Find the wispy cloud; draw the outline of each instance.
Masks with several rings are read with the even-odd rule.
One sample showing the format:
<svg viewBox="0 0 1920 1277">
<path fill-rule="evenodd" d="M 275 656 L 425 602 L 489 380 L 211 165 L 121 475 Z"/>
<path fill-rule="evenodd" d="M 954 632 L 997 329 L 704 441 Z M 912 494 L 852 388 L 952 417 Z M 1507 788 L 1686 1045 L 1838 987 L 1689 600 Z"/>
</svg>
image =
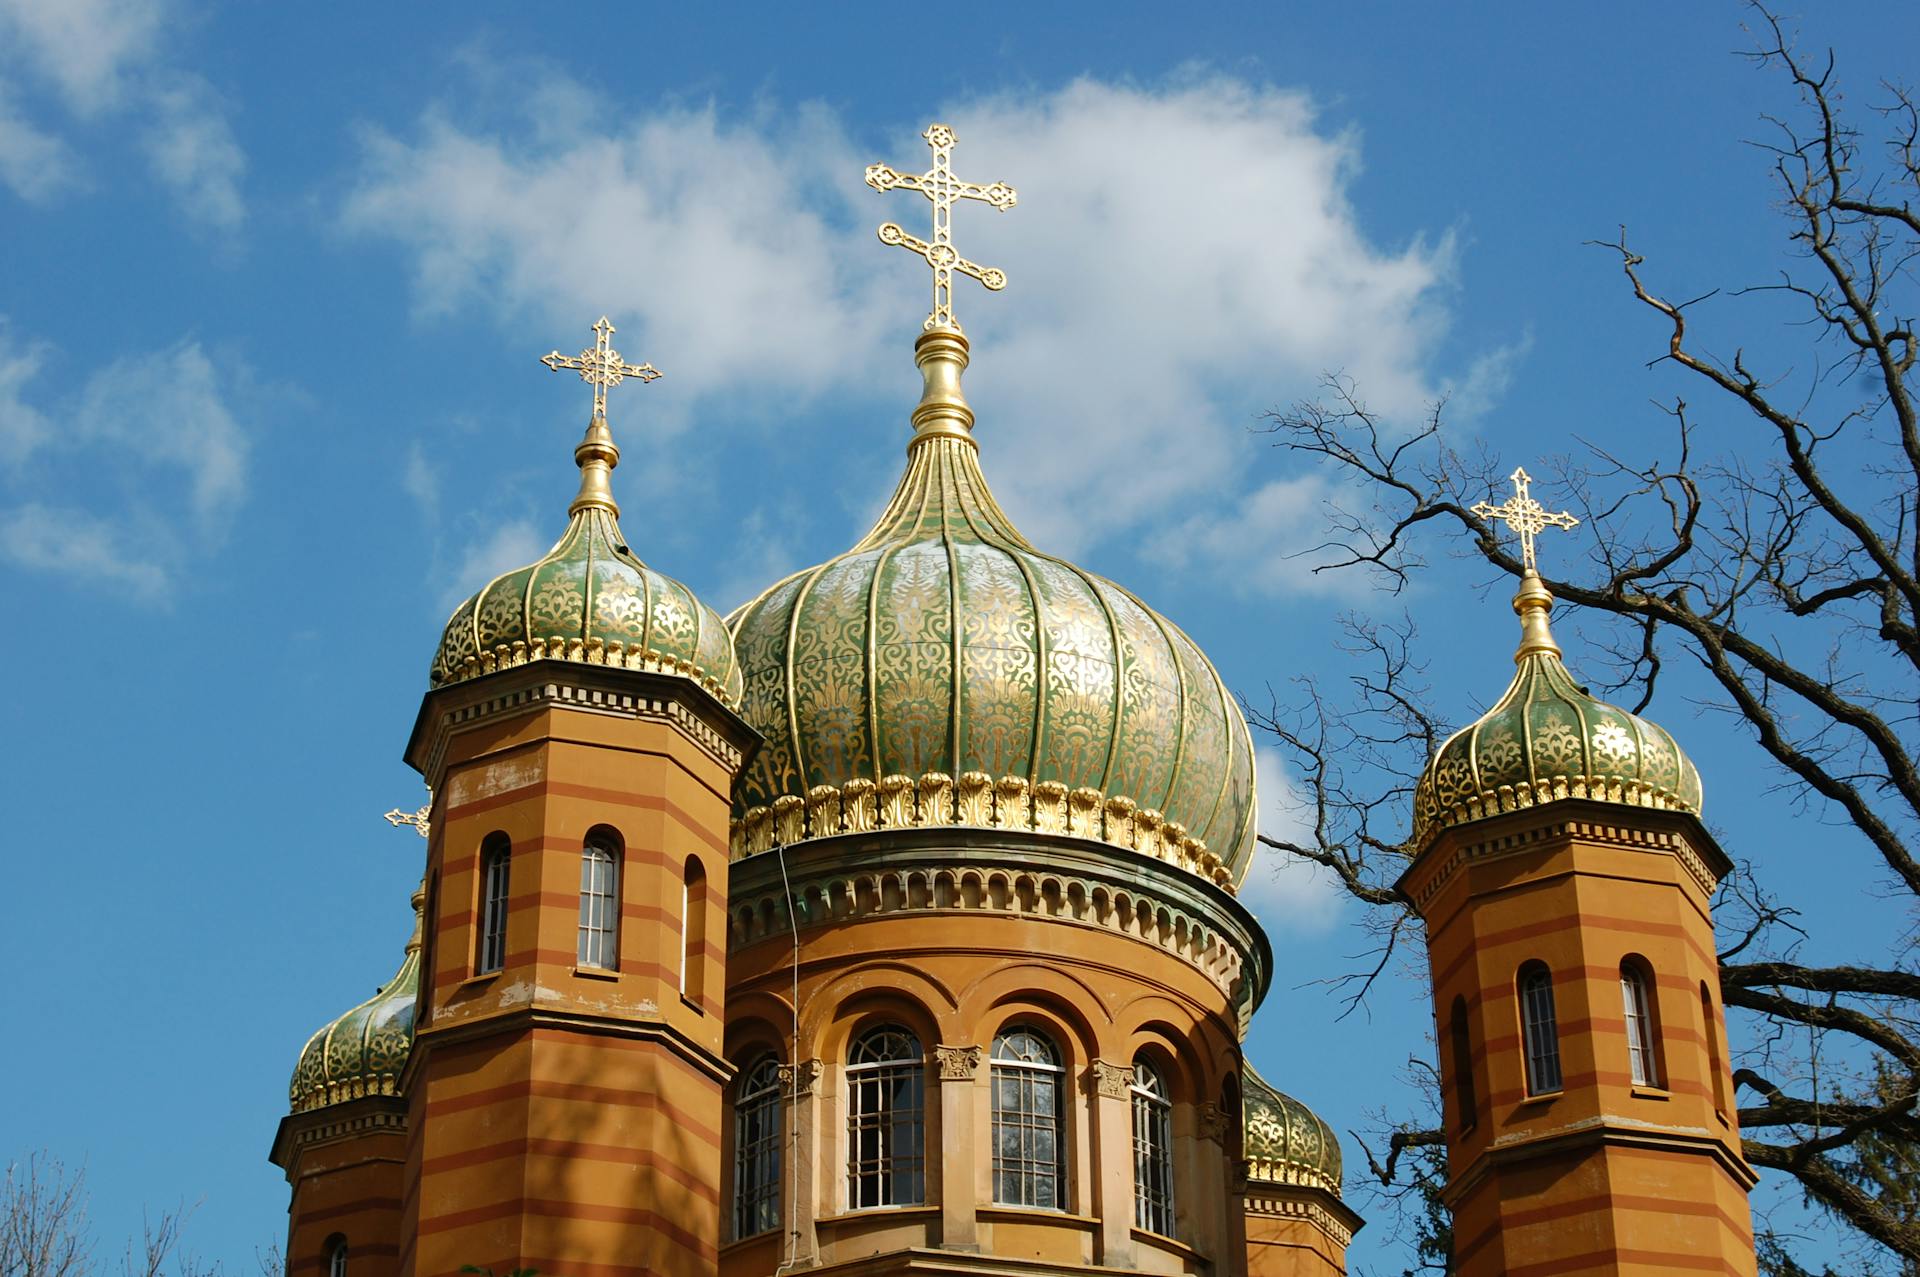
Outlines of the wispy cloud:
<svg viewBox="0 0 1920 1277">
<path fill-rule="evenodd" d="M 1364 233 L 1346 195 L 1359 166 L 1360 138 L 1325 127 L 1306 94 L 1200 73 L 1151 87 L 1082 80 L 1050 92 L 1007 94 L 951 105 L 961 177 L 1014 182 L 1021 201 L 1004 216 L 973 206 L 958 215 L 956 237 L 970 258 L 1008 270 L 1012 287 L 997 299 L 962 280 L 958 311 L 976 345 L 970 388 L 988 469 L 1006 504 L 1032 535 L 1063 553 L 1121 534 L 1157 541 L 1167 557 L 1207 561 L 1270 590 L 1298 583 L 1302 570 L 1286 557 L 1317 512 L 1299 482 L 1251 472 L 1246 425 L 1254 409 L 1309 393 L 1325 369 L 1344 369 L 1385 415 L 1415 412 L 1447 386 L 1430 365 L 1446 328 L 1456 253 L 1450 235 L 1383 246 Z M 702 399 L 777 386 L 783 403 L 814 394 L 871 402 L 878 368 L 902 371 L 883 384 L 910 384 L 906 352 L 929 288 L 919 263 L 871 242 L 879 220 L 917 224 L 926 208 L 911 194 L 874 195 L 858 183 L 865 163 L 880 159 L 910 171 L 923 154 L 913 125 L 877 155 L 852 145 L 838 117 L 816 105 L 731 119 L 716 108 L 663 110 L 596 127 L 581 86 L 546 67 L 513 73 L 468 54 L 462 100 L 428 103 L 410 128 L 370 130 L 343 226 L 406 247 L 421 311 L 493 304 L 504 322 L 531 310 L 556 323 L 611 310 L 629 348 L 672 367 L 648 406 L 684 420 Z M 1501 364 L 1488 362 L 1464 382 L 1484 401 L 1499 390 Z M 524 106 L 535 98 L 573 121 L 561 134 Z"/>
<path fill-rule="evenodd" d="M 78 127 L 115 124 L 130 118 L 142 121 L 136 137 L 150 169 L 192 221 L 217 230 L 232 231 L 244 222 L 246 211 L 241 188 L 246 162 L 219 94 L 203 78 L 177 66 L 165 46 L 168 31 L 181 25 L 166 0 L 0 0 L 0 68 L 46 88 Z M 83 163 L 73 142 L 57 136 L 44 120 L 30 120 L 24 107 L 0 85 L 0 179 L 21 198 L 43 202 L 83 185 Z"/>
<path fill-rule="evenodd" d="M 549 548 L 552 538 L 542 534 L 531 519 L 521 518 L 497 524 L 480 539 L 465 547 L 441 597 L 441 608 L 449 613 L 461 600 L 476 592 L 496 576 L 533 562 Z"/>
<path fill-rule="evenodd" d="M 138 599 L 156 598 L 184 563 L 217 550 L 245 496 L 250 438 L 232 402 L 234 384 L 244 380 L 245 369 L 229 360 L 218 365 L 196 341 L 184 340 L 164 350 L 116 358 L 92 373 L 75 394 L 47 403 L 34 401 L 35 377 L 59 353 L 47 343 L 21 340 L 0 320 L 0 559 L 26 570 L 64 575 L 80 583 L 126 590 Z M 54 449 L 56 419 L 63 447 Z"/>
</svg>

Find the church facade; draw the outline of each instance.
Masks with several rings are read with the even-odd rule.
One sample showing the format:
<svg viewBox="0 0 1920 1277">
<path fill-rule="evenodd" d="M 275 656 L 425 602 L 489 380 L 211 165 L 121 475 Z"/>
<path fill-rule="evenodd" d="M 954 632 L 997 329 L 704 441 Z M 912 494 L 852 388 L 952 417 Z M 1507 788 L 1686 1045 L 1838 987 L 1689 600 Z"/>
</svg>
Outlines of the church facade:
<svg viewBox="0 0 1920 1277">
<path fill-rule="evenodd" d="M 958 198 L 1012 207 L 1013 190 L 953 179 L 950 130 L 934 125 L 929 174 L 869 168 L 869 185 L 923 193 L 936 209 L 932 241 L 881 228 L 935 268 L 935 307 L 913 349 L 923 382 L 899 484 L 876 525 L 839 557 L 784 579 L 724 619 L 629 548 L 609 479 L 620 458 L 604 411 L 608 387 L 658 374 L 619 357 L 603 319 L 595 348 L 547 364 L 580 371 L 595 393 L 565 533 L 541 560 L 494 579 L 449 619 L 405 753 L 431 789 L 415 933 L 392 980 L 305 1044 L 272 1154 L 292 1186 L 287 1254 L 292 1277 L 449 1277 L 468 1267 L 560 1277 L 736 1277 L 793 1272 L 1337 1275 L 1360 1219 L 1343 1200 L 1340 1142 L 1328 1124 L 1255 1073 L 1239 1044 L 1274 975 L 1267 937 L 1236 894 L 1256 847 L 1253 742 L 1233 695 L 1192 639 L 1125 589 L 1028 543 L 992 498 L 961 382 L 971 351 L 951 313 L 951 272 L 1005 283 L 951 250 L 949 213 Z M 1528 591 L 1519 691 L 1437 754 L 1420 787 L 1404 892 L 1427 921 L 1437 1000 L 1461 1273 L 1753 1271 L 1739 1143 L 1728 1092 L 1705 898 L 1726 862 L 1699 825 L 1699 778 L 1663 731 L 1577 692 L 1546 632 L 1545 606 Z M 1578 747 L 1547 749 L 1565 719 Z"/>
</svg>

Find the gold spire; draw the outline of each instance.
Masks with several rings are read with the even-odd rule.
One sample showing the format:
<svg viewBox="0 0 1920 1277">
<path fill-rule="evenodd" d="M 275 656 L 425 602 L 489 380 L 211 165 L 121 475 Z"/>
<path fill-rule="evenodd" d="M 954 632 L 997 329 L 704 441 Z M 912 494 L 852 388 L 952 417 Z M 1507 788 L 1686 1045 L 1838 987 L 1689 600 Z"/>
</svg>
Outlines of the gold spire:
<svg viewBox="0 0 1920 1277">
<path fill-rule="evenodd" d="M 616 330 L 604 314 L 592 328 L 596 335 L 595 347 L 582 350 L 577 357 L 564 357 L 556 349 L 539 360 L 553 371 L 578 370 L 582 379 L 593 386 L 593 413 L 584 440 L 575 448 L 575 459 L 582 472 L 581 488 L 569 508 L 570 516 L 586 508 L 600 508 L 617 517 L 618 509 L 610 490 L 610 472 L 618 463 L 619 453 L 606 423 L 606 391 L 631 376 L 647 384 L 663 375 L 650 364 L 631 365 L 610 344 L 610 336 Z"/>
<path fill-rule="evenodd" d="M 951 127 L 935 122 L 922 135 L 933 151 L 933 168 L 921 175 L 901 174 L 885 164 L 870 165 L 865 171 L 865 183 L 881 192 L 899 189 L 920 191 L 933 204 L 933 238 L 931 243 L 913 237 L 892 221 L 881 225 L 878 234 L 883 243 L 905 247 L 924 257 L 934 273 L 934 304 L 923 326 L 928 332 L 946 328 L 957 334 L 961 330 L 952 313 L 951 282 L 953 270 L 974 278 L 995 292 L 1005 287 L 1007 277 L 1000 269 L 982 267 L 960 256 L 952 245 L 950 221 L 953 203 L 960 199 L 978 199 L 1003 212 L 1014 206 L 1018 198 L 1013 188 L 1000 181 L 987 186 L 957 180 L 951 172 L 950 153 L 957 139 Z"/>
<path fill-rule="evenodd" d="M 424 907 L 426 891 L 426 882 L 424 876 L 410 897 L 410 904 L 414 913 L 414 927 L 404 951 L 408 955 L 419 953 L 422 947 L 424 931 Z"/>
<path fill-rule="evenodd" d="M 1524 577 L 1511 605 L 1521 621 L 1522 638 L 1515 655 L 1516 664 L 1537 653 L 1559 656 L 1561 651 L 1550 632 L 1549 618 L 1553 597 L 1537 572 L 1534 537 L 1549 526 L 1569 530 L 1578 525 L 1579 520 L 1566 511 L 1550 513 L 1529 493 L 1531 478 L 1523 468 L 1517 468 L 1510 477 L 1515 486 L 1515 496 L 1497 506 L 1481 501 L 1470 509 L 1479 518 L 1506 522 L 1520 538 Z"/>
</svg>

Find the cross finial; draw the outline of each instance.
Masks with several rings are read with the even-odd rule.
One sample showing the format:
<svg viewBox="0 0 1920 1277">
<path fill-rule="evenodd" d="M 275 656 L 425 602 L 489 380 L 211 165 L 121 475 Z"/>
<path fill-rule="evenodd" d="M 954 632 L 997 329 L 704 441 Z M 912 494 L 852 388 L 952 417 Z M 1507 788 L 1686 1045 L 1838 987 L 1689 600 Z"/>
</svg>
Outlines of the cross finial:
<svg viewBox="0 0 1920 1277">
<path fill-rule="evenodd" d="M 606 390 L 631 377 L 648 383 L 663 375 L 650 364 L 628 364 L 622 355 L 610 346 L 610 335 L 617 330 L 604 314 L 591 329 L 597 334 L 594 348 L 582 350 L 576 357 L 562 356 L 557 349 L 539 360 L 553 371 L 578 370 L 582 379 L 593 386 L 593 422 L 604 423 L 606 418 Z"/>
<path fill-rule="evenodd" d="M 1531 478 L 1523 468 L 1517 468 L 1510 477 L 1515 486 L 1515 496 L 1497 506 L 1484 502 L 1476 503 L 1470 511 L 1480 518 L 1506 522 L 1518 535 L 1521 543 L 1523 567 L 1529 573 L 1536 573 L 1535 536 L 1550 526 L 1572 530 L 1580 521 L 1568 512 L 1549 513 L 1529 492 Z"/>
<path fill-rule="evenodd" d="M 409 812 L 396 808 L 386 813 L 384 817 L 391 826 L 398 827 L 406 826 L 414 828 L 422 838 L 429 836 L 429 816 L 431 809 L 431 800 L 414 811 Z"/>
<path fill-rule="evenodd" d="M 935 122 L 922 135 L 933 151 L 933 168 L 921 175 L 901 174 L 885 164 L 870 165 L 865 172 L 865 182 L 879 192 L 901 189 L 920 191 L 933 204 L 933 237 L 931 243 L 913 237 L 892 221 L 882 224 L 877 232 L 883 243 L 905 247 L 923 256 L 934 271 L 934 303 L 923 328 L 961 330 L 952 315 L 951 281 L 954 270 L 974 278 L 995 292 L 1005 287 L 1007 277 L 1001 270 L 981 266 L 959 255 L 951 243 L 951 207 L 960 199 L 980 200 L 1003 212 L 1013 207 L 1018 200 L 1014 189 L 1001 181 L 985 186 L 956 180 L 951 170 L 950 155 L 957 138 L 949 126 Z"/>
</svg>

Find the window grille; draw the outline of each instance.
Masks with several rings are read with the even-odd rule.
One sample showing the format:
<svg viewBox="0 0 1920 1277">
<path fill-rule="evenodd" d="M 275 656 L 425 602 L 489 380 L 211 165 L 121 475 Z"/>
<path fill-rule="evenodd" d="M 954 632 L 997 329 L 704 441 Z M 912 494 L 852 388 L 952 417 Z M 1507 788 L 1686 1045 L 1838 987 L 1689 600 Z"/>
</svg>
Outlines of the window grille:
<svg viewBox="0 0 1920 1277">
<path fill-rule="evenodd" d="M 849 1207 L 853 1209 L 920 1204 L 924 1201 L 924 1094 L 925 1058 L 917 1036 L 899 1026 L 885 1026 L 866 1033 L 850 1048 L 846 1073 L 848 1097 Z"/>
<path fill-rule="evenodd" d="M 779 1227 L 782 1123 L 782 1098 L 778 1064 L 772 1056 L 764 1056 L 743 1074 L 738 1086 L 734 1107 L 733 1236 L 739 1240 Z"/>
<path fill-rule="evenodd" d="M 348 1247 L 345 1240 L 339 1240 L 331 1247 L 328 1256 L 328 1277 L 346 1277 L 347 1273 Z"/>
<path fill-rule="evenodd" d="M 603 836 L 591 836 L 582 851 L 580 901 L 577 958 L 579 966 L 613 970 L 618 966 L 619 866 L 613 844 Z"/>
<path fill-rule="evenodd" d="M 1542 964 L 1534 963 L 1522 969 L 1519 985 L 1527 1069 L 1527 1091 L 1530 1096 L 1558 1091 L 1563 1087 L 1557 1040 L 1557 1028 L 1551 972 Z"/>
<path fill-rule="evenodd" d="M 1174 1235 L 1173 1169 L 1171 1134 L 1171 1103 L 1164 1077 L 1145 1060 L 1136 1060 L 1131 1091 L 1133 1127 L 1135 1226 L 1165 1236 Z"/>
<path fill-rule="evenodd" d="M 1052 1043 L 1035 1031 L 1019 1027 L 996 1036 L 992 1050 L 992 1122 L 994 1199 L 997 1204 L 1063 1209 L 1064 1153 L 1061 1140 L 1061 1083 L 1064 1071 Z"/>
<path fill-rule="evenodd" d="M 1625 1031 L 1627 1041 L 1631 1080 L 1636 1085 L 1658 1087 L 1661 1083 L 1656 1050 L 1655 1029 L 1648 983 L 1642 970 L 1632 963 L 1623 963 L 1620 973 Z"/>
<path fill-rule="evenodd" d="M 510 845 L 502 838 L 489 840 L 483 856 L 483 894 L 482 923 L 476 960 L 477 974 L 497 972 L 504 967 L 510 864 Z"/>
</svg>

